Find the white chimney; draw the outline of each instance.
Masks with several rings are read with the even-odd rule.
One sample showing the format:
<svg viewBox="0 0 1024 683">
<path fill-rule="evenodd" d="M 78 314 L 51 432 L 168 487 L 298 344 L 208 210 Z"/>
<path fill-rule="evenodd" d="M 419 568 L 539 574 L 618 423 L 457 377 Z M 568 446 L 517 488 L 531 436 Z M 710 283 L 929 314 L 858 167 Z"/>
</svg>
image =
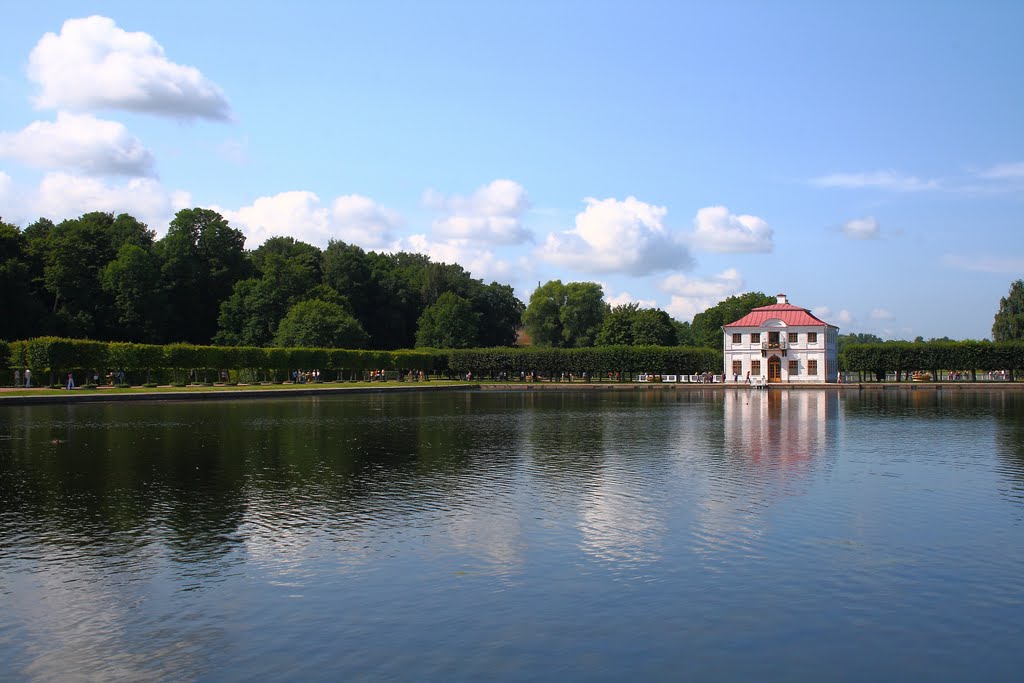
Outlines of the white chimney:
<svg viewBox="0 0 1024 683">
<path fill-rule="evenodd" d="M 777 294 L 777 304 L 788 304 L 788 302 L 787 298 L 785 294 L 779 293 L 781 294 Z"/>
</svg>

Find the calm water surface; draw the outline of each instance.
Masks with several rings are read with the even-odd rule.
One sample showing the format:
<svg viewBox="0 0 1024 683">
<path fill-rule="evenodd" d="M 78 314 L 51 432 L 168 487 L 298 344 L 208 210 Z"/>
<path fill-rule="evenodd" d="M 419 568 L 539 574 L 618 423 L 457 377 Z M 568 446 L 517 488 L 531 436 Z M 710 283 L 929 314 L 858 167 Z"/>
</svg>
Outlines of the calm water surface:
<svg viewBox="0 0 1024 683">
<path fill-rule="evenodd" d="M 467 393 L 318 397 L 215 403 L 126 404 L 0 408 L 0 679 L 36 681 L 461 680 L 1020 680 L 1024 648 L 1024 396 L 915 392 L 860 396 L 823 392 L 645 394 Z"/>
</svg>

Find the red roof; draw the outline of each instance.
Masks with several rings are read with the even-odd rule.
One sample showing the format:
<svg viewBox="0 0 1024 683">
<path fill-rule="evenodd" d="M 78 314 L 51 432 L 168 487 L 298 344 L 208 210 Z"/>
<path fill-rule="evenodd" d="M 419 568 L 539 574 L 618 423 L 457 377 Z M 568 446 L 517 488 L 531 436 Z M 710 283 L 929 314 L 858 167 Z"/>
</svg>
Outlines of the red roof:
<svg viewBox="0 0 1024 683">
<path fill-rule="evenodd" d="M 759 327 L 769 320 L 780 320 L 788 326 L 827 326 L 828 324 L 811 314 L 809 310 L 786 303 L 778 303 L 756 308 L 742 318 L 723 327 Z"/>
</svg>

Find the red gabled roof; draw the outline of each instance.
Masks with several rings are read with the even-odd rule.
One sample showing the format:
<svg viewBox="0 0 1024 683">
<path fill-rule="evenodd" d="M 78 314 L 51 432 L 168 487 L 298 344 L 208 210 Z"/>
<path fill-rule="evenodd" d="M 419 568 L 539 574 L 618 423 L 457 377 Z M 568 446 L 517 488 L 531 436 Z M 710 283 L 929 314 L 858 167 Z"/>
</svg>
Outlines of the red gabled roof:
<svg viewBox="0 0 1024 683">
<path fill-rule="evenodd" d="M 778 303 L 756 308 L 742 318 L 723 327 L 758 327 L 769 320 L 779 319 L 788 326 L 827 326 L 828 324 L 811 314 L 809 310 L 786 303 L 782 304 Z"/>
</svg>

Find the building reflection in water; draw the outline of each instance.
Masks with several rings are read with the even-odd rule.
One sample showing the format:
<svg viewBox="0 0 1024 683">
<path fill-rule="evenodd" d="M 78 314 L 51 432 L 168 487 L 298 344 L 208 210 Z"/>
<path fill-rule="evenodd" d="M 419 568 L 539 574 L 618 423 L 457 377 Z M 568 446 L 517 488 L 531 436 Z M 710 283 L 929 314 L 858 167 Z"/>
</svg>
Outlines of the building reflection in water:
<svg viewBox="0 0 1024 683">
<path fill-rule="evenodd" d="M 721 423 L 721 446 L 704 453 L 706 476 L 694 481 L 703 488 L 695 501 L 695 515 L 691 530 L 691 550 L 700 558 L 705 570 L 721 570 L 721 562 L 741 558 L 760 558 L 765 554 L 760 542 L 772 523 L 771 515 L 782 499 L 805 494 L 812 485 L 811 476 L 819 469 L 832 467 L 828 453 L 835 453 L 834 443 L 840 428 L 840 398 L 836 392 L 820 391 L 728 391 L 723 400 Z"/>
<path fill-rule="evenodd" d="M 726 451 L 730 453 L 746 453 L 750 466 L 781 467 L 787 469 L 802 469 L 821 452 L 829 438 L 830 430 L 833 436 L 838 428 L 839 398 L 835 392 L 794 390 L 732 392 L 725 399 L 723 420 Z"/>
</svg>

